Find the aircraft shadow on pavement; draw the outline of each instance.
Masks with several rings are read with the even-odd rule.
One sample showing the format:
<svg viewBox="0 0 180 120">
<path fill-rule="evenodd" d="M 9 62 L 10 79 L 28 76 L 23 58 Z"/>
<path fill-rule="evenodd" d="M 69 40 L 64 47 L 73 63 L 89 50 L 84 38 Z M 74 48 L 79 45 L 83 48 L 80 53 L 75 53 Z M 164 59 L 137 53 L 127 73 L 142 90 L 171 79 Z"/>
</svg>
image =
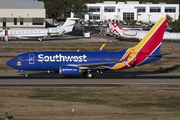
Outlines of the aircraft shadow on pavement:
<svg viewBox="0 0 180 120">
<path fill-rule="evenodd" d="M 164 69 L 160 67 L 159 70 L 153 71 L 154 72 L 158 72 L 159 71 L 165 73 L 170 73 L 168 72 L 173 71 L 179 68 L 180 68 L 180 65 L 174 65 L 174 66 L 167 68 Z"/>
</svg>

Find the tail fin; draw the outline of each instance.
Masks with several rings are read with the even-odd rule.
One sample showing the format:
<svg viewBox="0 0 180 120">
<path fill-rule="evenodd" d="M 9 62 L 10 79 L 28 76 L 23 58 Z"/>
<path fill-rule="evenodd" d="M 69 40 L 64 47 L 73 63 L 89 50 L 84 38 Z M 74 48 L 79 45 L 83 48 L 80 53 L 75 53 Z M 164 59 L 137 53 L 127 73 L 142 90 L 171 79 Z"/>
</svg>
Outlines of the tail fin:
<svg viewBox="0 0 180 120">
<path fill-rule="evenodd" d="M 128 30 L 120 28 L 116 23 L 113 24 L 109 21 L 108 20 L 108 24 L 111 31 L 112 32 L 115 34 L 119 36 L 121 36 L 122 32 L 127 31 L 128 31 Z"/>
<path fill-rule="evenodd" d="M 168 21 L 167 17 L 165 20 L 165 18 L 161 18 L 148 33 L 142 40 L 139 44 L 132 48 L 135 50 L 138 50 L 139 52 L 149 54 L 149 55 L 154 53 L 158 53 L 160 52 L 160 48 L 162 41 L 164 33 L 166 27 L 167 19 Z"/>
<path fill-rule="evenodd" d="M 107 21 L 107 22 L 109 26 L 110 31 L 113 32 L 113 28 L 114 30 L 112 23 L 109 21 Z"/>
<path fill-rule="evenodd" d="M 128 56 L 129 56 L 126 62 L 127 63 L 119 63 L 114 66 L 110 69 L 123 69 L 127 68 L 144 64 L 152 62 L 160 59 L 159 54 L 161 53 L 160 49 L 164 33 L 166 26 L 167 20 L 169 19 L 161 18 L 148 33 L 139 44 L 134 47 L 128 49 L 125 53 L 122 59 L 124 59 Z M 155 57 L 148 57 L 152 55 Z M 154 55 L 158 55 L 157 57 Z"/>
<path fill-rule="evenodd" d="M 60 27 L 65 30 L 65 33 L 70 32 L 71 32 L 76 21 L 77 20 L 79 20 L 79 18 L 67 18 L 66 22 Z"/>
</svg>

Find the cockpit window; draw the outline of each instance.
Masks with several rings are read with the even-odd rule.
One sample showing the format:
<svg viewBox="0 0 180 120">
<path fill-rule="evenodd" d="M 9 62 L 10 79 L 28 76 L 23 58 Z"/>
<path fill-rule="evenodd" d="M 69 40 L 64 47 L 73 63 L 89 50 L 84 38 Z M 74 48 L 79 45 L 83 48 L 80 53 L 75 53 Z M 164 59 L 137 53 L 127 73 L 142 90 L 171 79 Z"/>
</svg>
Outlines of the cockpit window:
<svg viewBox="0 0 180 120">
<path fill-rule="evenodd" d="M 21 57 L 16 57 L 13 59 L 21 60 L 23 58 Z"/>
<path fill-rule="evenodd" d="M 3 31 L 0 31 L 1 34 Z"/>
</svg>

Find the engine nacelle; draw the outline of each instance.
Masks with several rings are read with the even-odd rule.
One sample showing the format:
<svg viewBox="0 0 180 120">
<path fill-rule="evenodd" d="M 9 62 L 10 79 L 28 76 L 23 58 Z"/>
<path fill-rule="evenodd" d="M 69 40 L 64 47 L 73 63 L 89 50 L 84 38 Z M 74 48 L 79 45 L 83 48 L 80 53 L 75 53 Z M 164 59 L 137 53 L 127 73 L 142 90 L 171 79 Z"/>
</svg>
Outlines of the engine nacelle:
<svg viewBox="0 0 180 120">
<path fill-rule="evenodd" d="M 48 28 L 48 33 L 53 34 L 58 34 L 59 33 L 59 29 L 57 28 Z"/>
<path fill-rule="evenodd" d="M 79 67 L 69 66 L 61 66 L 59 69 L 59 74 L 62 75 L 79 75 L 80 72 L 81 74 L 81 69 L 80 71 Z"/>
<path fill-rule="evenodd" d="M 126 31 L 122 33 L 125 35 L 132 36 L 136 36 L 138 34 L 136 33 L 138 32 L 134 31 L 129 32 L 131 31 Z"/>
<path fill-rule="evenodd" d="M 55 35 L 61 34 L 65 32 L 65 30 L 60 28 L 48 28 L 48 34 L 55 34 L 53 35 L 57 34 Z"/>
</svg>

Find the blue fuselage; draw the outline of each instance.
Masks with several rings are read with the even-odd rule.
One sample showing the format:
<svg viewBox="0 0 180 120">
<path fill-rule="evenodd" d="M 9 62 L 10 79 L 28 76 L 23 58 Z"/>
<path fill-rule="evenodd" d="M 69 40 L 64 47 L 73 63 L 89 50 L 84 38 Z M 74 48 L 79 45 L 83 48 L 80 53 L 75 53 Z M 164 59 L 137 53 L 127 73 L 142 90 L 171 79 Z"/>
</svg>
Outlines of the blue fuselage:
<svg viewBox="0 0 180 120">
<path fill-rule="evenodd" d="M 7 62 L 7 66 L 8 65 L 14 68 L 22 70 L 59 70 L 59 68 L 60 66 L 75 65 L 92 64 L 97 63 L 97 64 L 109 62 L 109 63 L 114 62 L 114 64 L 110 64 L 109 67 L 111 67 L 115 65 L 122 57 L 124 54 L 126 50 L 124 50 L 120 52 L 32 52 L 19 55 L 13 59 Z"/>
</svg>

